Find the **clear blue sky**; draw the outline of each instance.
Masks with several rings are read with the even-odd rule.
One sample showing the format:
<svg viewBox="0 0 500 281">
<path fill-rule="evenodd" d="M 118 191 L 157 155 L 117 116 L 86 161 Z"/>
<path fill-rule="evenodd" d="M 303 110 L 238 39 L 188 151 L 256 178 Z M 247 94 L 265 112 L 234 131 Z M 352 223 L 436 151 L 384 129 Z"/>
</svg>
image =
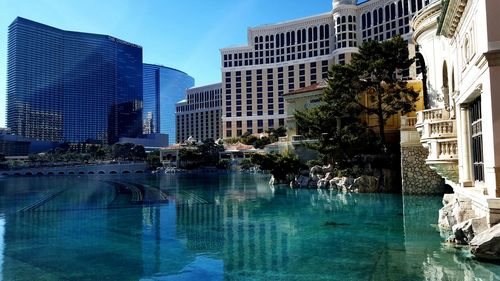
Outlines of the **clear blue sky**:
<svg viewBox="0 0 500 281">
<path fill-rule="evenodd" d="M 18 16 L 23 17 L 62 29 L 110 35 L 143 46 L 143 62 L 159 64 L 179 69 L 194 77 L 197 86 L 219 82 L 221 78 L 219 48 L 247 44 L 247 28 L 270 23 L 274 23 L 327 12 L 332 9 L 331 0 L 213 0 L 206 1 L 196 0 L 29 0 L 0 0 L 0 127 L 5 127 L 7 33 L 8 25 Z"/>
</svg>

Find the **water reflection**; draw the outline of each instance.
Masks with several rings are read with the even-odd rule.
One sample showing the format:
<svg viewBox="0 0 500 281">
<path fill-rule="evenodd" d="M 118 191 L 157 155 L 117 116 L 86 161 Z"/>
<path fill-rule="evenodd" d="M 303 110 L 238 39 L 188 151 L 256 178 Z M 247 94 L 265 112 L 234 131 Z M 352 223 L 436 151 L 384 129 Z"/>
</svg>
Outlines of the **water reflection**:
<svg viewBox="0 0 500 281">
<path fill-rule="evenodd" d="M 267 183 L 268 176 L 238 175 L 207 176 L 170 175 L 157 177 L 145 176 L 97 178 L 14 179 L 20 180 L 19 194 L 0 183 L 1 209 L 7 212 L 5 219 L 0 218 L 0 263 L 4 279 L 31 280 L 35 276 L 41 280 L 103 280 L 197 280 L 272 279 L 315 280 L 469 280 L 467 276 L 474 274 L 486 280 L 494 280 L 500 276 L 500 267 L 475 262 L 458 250 L 443 247 L 438 232 L 432 228 L 440 202 L 439 198 L 373 194 L 349 194 L 326 190 L 293 190 L 278 185 L 272 190 Z"/>
<path fill-rule="evenodd" d="M 3 268 L 4 250 L 4 240 L 5 226 L 5 222 L 4 215 L 0 213 L 0 281 L 3 280 Z"/>
</svg>

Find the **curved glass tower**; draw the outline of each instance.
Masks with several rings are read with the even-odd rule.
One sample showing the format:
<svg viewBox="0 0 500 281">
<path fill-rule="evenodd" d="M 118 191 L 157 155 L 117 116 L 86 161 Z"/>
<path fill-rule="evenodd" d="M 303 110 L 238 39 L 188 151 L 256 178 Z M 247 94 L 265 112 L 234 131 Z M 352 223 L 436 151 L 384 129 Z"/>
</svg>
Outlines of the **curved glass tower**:
<svg viewBox="0 0 500 281">
<path fill-rule="evenodd" d="M 159 65 L 149 64 L 143 64 L 143 79 L 144 83 L 143 94 L 144 107 L 143 114 L 143 133 L 160 133 L 169 135 L 169 144 L 175 143 L 176 139 L 176 124 L 175 120 L 176 102 L 183 99 L 187 89 L 193 87 L 195 82 L 193 78 L 187 74 L 179 70 Z"/>
<path fill-rule="evenodd" d="M 9 25 L 7 84 L 7 124 L 14 134 L 34 139 L 76 143 L 86 142 L 113 143 L 120 137 L 135 137 L 142 133 L 142 47 L 110 36 L 60 30 L 56 28 L 18 17 Z"/>
</svg>

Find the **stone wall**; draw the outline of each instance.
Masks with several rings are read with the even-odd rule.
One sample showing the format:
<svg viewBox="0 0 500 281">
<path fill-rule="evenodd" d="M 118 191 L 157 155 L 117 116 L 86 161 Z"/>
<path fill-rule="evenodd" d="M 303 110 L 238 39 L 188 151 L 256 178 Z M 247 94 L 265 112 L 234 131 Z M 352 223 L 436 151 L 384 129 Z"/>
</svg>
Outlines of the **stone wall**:
<svg viewBox="0 0 500 281">
<path fill-rule="evenodd" d="M 401 146 L 401 162 L 402 184 L 402 190 L 403 194 L 439 194 L 444 192 L 445 183 L 443 178 L 442 178 L 428 166 L 425 162 L 428 156 L 428 150 L 419 144 L 413 145 Z"/>
</svg>

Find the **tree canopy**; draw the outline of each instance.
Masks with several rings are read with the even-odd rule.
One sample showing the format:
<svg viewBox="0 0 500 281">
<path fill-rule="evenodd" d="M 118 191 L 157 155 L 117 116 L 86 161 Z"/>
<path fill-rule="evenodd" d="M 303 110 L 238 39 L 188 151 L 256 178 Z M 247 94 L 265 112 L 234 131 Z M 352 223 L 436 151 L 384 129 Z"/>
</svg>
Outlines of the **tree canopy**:
<svg viewBox="0 0 500 281">
<path fill-rule="evenodd" d="M 365 152 L 371 153 L 376 152 L 378 148 L 385 148 L 385 126 L 389 118 L 399 113 L 404 114 L 415 110 L 415 104 L 419 95 L 404 81 L 399 73 L 410 67 L 414 60 L 409 58 L 407 43 L 400 37 L 396 37 L 390 40 L 382 42 L 370 41 L 363 43 L 359 48 L 359 53 L 353 55 L 351 62 L 345 65 L 338 64 L 333 66 L 329 73 L 328 86 L 324 91 L 322 98 L 322 104 L 318 107 L 296 112 L 295 116 L 300 134 L 312 139 L 317 139 L 317 142 L 309 145 L 327 157 L 327 162 L 334 162 L 344 159 L 348 159 Z M 375 134 L 370 126 L 359 117 L 364 116 L 376 116 L 378 131 L 378 139 Z"/>
</svg>

